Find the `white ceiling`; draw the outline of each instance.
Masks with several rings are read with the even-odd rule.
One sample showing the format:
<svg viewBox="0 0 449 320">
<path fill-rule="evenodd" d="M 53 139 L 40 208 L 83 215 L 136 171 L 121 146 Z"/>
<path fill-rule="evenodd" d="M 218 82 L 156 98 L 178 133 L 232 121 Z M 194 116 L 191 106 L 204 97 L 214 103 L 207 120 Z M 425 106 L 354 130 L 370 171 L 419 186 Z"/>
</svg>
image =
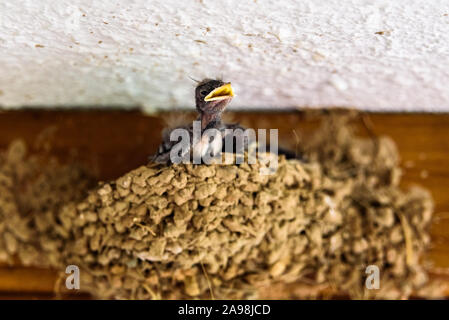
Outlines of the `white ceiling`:
<svg viewBox="0 0 449 320">
<path fill-rule="evenodd" d="M 258 1 L 236 0 L 221 1 L 211 0 L 194 1 L 166 0 L 157 1 L 25 0 L 19 1 L 0 1 L 0 105 L 7 107 L 30 106 L 143 106 L 150 111 L 156 108 L 192 107 L 194 82 L 189 78 L 220 77 L 232 82 L 237 95 L 232 103 L 233 108 L 269 108 L 345 106 L 373 110 L 404 110 L 449 111 L 449 0 L 398 0 L 394 1 L 304 0 Z"/>
</svg>

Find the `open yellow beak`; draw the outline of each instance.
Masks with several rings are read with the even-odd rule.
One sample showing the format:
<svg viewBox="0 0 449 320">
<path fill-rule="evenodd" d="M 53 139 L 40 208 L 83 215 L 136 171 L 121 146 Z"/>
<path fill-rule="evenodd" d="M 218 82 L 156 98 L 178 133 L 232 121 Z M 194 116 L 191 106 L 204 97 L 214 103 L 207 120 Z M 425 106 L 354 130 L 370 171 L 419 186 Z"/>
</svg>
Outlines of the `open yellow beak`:
<svg viewBox="0 0 449 320">
<path fill-rule="evenodd" d="M 207 95 L 204 99 L 204 101 L 210 101 L 221 100 L 234 97 L 233 87 L 232 89 L 231 84 L 232 83 L 227 83 L 215 89 Z"/>
</svg>

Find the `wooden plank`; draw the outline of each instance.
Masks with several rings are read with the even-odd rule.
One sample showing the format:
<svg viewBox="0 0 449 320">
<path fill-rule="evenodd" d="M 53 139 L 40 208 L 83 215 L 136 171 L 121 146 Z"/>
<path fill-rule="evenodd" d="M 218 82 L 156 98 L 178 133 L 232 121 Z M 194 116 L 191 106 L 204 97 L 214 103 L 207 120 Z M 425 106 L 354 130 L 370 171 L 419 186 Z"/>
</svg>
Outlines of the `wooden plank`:
<svg viewBox="0 0 449 320">
<path fill-rule="evenodd" d="M 160 137 L 160 132 L 164 125 L 161 117 L 144 115 L 137 111 L 50 111 L 28 110 L 0 112 L 0 148 L 4 148 L 14 139 L 21 138 L 31 145 L 31 150 L 37 150 L 36 139 L 43 131 L 47 134 L 51 153 L 63 160 L 73 158 L 95 170 L 99 180 L 113 179 L 138 166 L 146 163 L 148 156 L 156 150 Z M 435 217 L 431 229 L 432 247 L 426 255 L 423 262 L 429 269 L 432 277 L 449 284 L 449 114 L 366 114 L 376 135 L 387 135 L 396 140 L 404 168 L 402 184 L 405 188 L 415 183 L 430 189 L 435 201 Z M 51 298 L 56 276 L 54 271 L 31 268 L 0 266 L 0 298 L 7 297 L 13 298 L 18 296 L 37 298 Z M 278 128 L 280 141 L 288 145 L 294 144 L 294 130 L 298 133 L 316 127 L 316 123 L 306 121 L 304 114 L 299 112 L 289 113 L 236 113 L 231 115 L 233 119 L 253 128 Z M 363 134 L 363 126 L 359 124 L 360 130 Z"/>
</svg>

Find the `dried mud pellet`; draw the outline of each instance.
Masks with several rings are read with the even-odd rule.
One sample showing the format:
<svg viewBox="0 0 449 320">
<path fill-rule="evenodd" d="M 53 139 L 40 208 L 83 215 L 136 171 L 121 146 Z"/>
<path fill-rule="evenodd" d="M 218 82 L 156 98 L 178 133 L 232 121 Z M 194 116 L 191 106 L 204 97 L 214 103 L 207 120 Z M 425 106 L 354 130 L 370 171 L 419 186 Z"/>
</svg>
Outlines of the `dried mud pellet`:
<svg viewBox="0 0 449 320">
<path fill-rule="evenodd" d="M 277 277 L 284 273 L 286 266 L 285 262 L 281 260 L 281 261 L 276 262 L 270 269 L 269 272 L 272 277 Z"/>
<path fill-rule="evenodd" d="M 131 185 L 132 181 L 132 177 L 128 175 L 125 175 L 117 180 L 117 186 L 118 186 L 124 189 L 128 189 Z"/>
<path fill-rule="evenodd" d="M 213 166 L 197 166 L 193 172 L 194 175 L 200 178 L 205 179 L 211 177 L 213 177 L 215 174 L 215 167 Z"/>
<path fill-rule="evenodd" d="M 169 169 L 164 171 L 158 176 L 158 178 L 160 183 L 165 184 L 169 184 L 173 178 L 174 176 L 174 171 Z"/>
<path fill-rule="evenodd" d="M 197 187 L 194 194 L 195 198 L 199 200 L 204 199 L 213 194 L 216 190 L 216 185 L 214 184 L 202 184 L 198 186 Z"/>
<path fill-rule="evenodd" d="M 112 191 L 112 189 L 110 185 L 109 184 L 105 184 L 103 187 L 98 190 L 98 194 L 102 197 L 109 195 Z"/>
<path fill-rule="evenodd" d="M 7 232 L 3 234 L 3 237 L 5 242 L 5 246 L 7 251 L 9 254 L 13 254 L 17 252 L 18 247 L 18 243 L 16 239 L 11 233 Z"/>
<path fill-rule="evenodd" d="M 8 149 L 6 158 L 8 162 L 14 164 L 23 160 L 27 152 L 27 147 L 24 141 L 22 140 L 14 140 L 10 145 Z"/>
</svg>

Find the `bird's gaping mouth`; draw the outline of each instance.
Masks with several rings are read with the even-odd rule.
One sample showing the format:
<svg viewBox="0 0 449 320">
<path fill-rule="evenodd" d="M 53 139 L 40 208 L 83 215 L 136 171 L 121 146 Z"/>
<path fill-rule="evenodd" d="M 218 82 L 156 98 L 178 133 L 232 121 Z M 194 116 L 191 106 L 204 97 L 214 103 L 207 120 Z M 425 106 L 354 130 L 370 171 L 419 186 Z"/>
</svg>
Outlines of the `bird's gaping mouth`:
<svg viewBox="0 0 449 320">
<path fill-rule="evenodd" d="M 233 88 L 231 87 L 231 83 L 227 83 L 210 92 L 204 99 L 204 101 L 209 101 L 222 100 L 226 99 L 231 98 L 234 96 Z"/>
</svg>

